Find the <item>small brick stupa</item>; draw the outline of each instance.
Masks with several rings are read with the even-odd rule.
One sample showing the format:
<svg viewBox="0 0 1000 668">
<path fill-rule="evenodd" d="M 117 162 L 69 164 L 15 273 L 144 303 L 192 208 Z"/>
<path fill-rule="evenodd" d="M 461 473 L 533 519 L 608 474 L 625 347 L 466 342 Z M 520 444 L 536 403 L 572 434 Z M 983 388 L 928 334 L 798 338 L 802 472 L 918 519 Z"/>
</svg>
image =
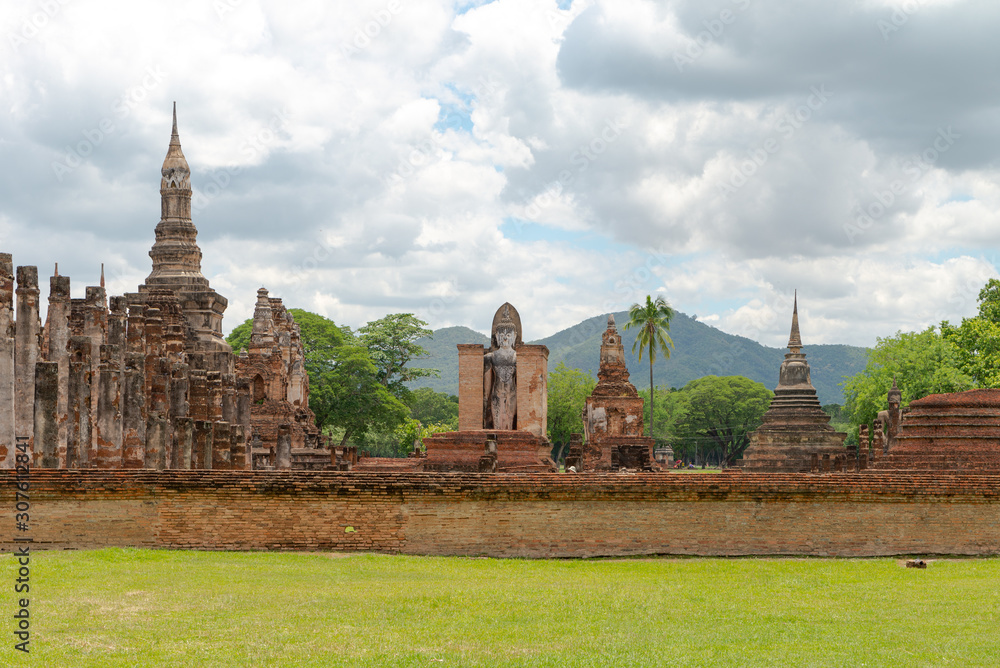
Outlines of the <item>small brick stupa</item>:
<svg viewBox="0 0 1000 668">
<path fill-rule="evenodd" d="M 804 354 L 799 329 L 796 295 L 794 304 L 790 337 L 788 344 L 789 351 L 780 367 L 779 382 L 768 410 L 763 417 L 763 423 L 750 437 L 750 444 L 744 453 L 742 461 L 743 469 L 750 472 L 821 472 L 843 467 L 847 453 L 843 444 L 847 434 L 835 431 L 830 425 L 830 416 L 821 410 L 815 387 L 811 383 L 809 365 Z"/>
<path fill-rule="evenodd" d="M 617 329 L 613 314 L 609 314 L 607 329 L 602 337 L 598 383 L 586 400 L 583 415 L 585 443 L 573 443 L 567 456 L 566 468 L 574 467 L 578 471 L 630 469 L 658 469 L 653 459 L 653 439 L 644 435 L 643 411 L 644 402 L 629 378 L 621 337 Z"/>
</svg>

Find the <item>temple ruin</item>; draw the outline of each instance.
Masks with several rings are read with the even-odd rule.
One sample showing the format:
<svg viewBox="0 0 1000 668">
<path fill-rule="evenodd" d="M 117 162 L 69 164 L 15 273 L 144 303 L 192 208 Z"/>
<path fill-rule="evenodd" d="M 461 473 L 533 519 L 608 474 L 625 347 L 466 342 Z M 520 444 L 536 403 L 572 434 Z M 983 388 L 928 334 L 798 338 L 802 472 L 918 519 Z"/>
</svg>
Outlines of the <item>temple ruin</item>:
<svg viewBox="0 0 1000 668">
<path fill-rule="evenodd" d="M 510 303 L 504 303 L 493 317 L 490 349 L 478 344 L 459 344 L 459 430 L 435 435 L 424 440 L 426 452 L 421 462 L 421 470 L 434 471 L 529 472 L 556 471 L 556 466 L 550 457 L 551 447 L 547 438 L 547 370 L 548 350 L 545 346 L 523 344 L 520 316 Z"/>
<path fill-rule="evenodd" d="M 70 298 L 70 278 L 55 271 L 51 278 L 46 323 L 40 325 L 38 272 L 35 266 L 16 267 L 16 280 L 12 255 L 0 253 L 0 467 L 13 468 L 16 441 L 26 444 L 36 468 L 250 469 L 257 454 L 260 467 L 291 468 L 294 445 L 305 468 L 319 458 L 330 461 L 307 406 L 308 390 L 297 326 L 278 300 L 269 300 L 253 323 L 262 333 L 238 361 L 222 336 L 222 320 L 228 301 L 212 289 L 201 270 L 201 255 L 191 214 L 191 172 L 180 145 L 175 105 L 170 143 L 161 171 L 161 219 L 155 230 L 151 272 L 136 292 L 108 298 L 102 270 L 100 285 L 87 287 L 83 298 Z"/>
<path fill-rule="evenodd" d="M 847 452 L 843 444 L 847 435 L 830 427 L 830 416 L 822 411 L 815 387 L 811 383 L 809 365 L 804 354 L 799 328 L 796 293 L 794 300 L 791 330 L 787 353 L 779 371 L 779 381 L 775 394 L 759 428 L 750 435 L 750 443 L 738 465 L 749 472 L 799 472 L 844 470 L 847 465 Z"/>
<path fill-rule="evenodd" d="M 653 459 L 654 438 L 644 436 L 643 400 L 630 380 L 621 337 L 617 329 L 613 314 L 609 314 L 607 328 L 602 337 L 598 383 L 586 400 L 582 415 L 584 427 L 583 439 L 573 439 L 565 464 L 567 470 L 584 471 L 604 471 L 626 469 L 658 470 L 659 466 Z"/>
<path fill-rule="evenodd" d="M 912 401 L 905 413 L 898 410 L 898 401 L 894 412 L 891 390 L 889 415 L 895 417 L 896 425 L 886 420 L 891 439 L 879 438 L 878 443 L 873 449 L 879 458 L 870 465 L 873 469 L 904 471 L 956 471 L 994 473 L 1000 472 L 1000 389 L 978 389 L 955 393 L 931 395 Z M 878 435 L 882 428 L 877 424 L 875 431 Z"/>
</svg>

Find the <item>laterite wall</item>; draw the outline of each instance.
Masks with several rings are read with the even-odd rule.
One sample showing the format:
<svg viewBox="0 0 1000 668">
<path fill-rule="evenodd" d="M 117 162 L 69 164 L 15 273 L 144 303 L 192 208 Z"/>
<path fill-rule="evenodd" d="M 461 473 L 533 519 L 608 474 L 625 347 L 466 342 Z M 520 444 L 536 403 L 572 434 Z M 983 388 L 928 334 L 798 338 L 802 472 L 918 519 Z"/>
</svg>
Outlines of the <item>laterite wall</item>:
<svg viewBox="0 0 1000 668">
<path fill-rule="evenodd" d="M 89 471 L 31 471 L 31 532 L 35 549 L 113 546 L 246 550 L 366 550 L 415 554 L 562 557 L 660 554 L 865 556 L 907 554 L 1000 554 L 1000 475 L 912 475 L 897 472 L 823 475 L 730 473 L 710 475 L 659 474 L 601 475 L 380 474 L 335 472 Z M 14 471 L 0 473 L 0 495 L 7 500 L 13 527 Z M 14 531 L 0 534 L 0 546 L 9 551 Z"/>
</svg>

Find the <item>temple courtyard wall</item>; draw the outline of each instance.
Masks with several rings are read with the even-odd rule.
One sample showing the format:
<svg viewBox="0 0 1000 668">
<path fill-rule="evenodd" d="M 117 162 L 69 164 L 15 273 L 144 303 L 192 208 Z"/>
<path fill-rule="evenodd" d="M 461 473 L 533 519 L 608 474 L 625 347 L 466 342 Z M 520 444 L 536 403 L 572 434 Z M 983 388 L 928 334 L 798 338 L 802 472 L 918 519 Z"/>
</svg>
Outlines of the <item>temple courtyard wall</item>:
<svg viewBox="0 0 1000 668">
<path fill-rule="evenodd" d="M 729 473 L 694 475 L 643 473 L 625 475 L 400 473 L 172 470 L 32 470 L 29 476 L 33 549 L 80 549 L 113 546 L 215 550 L 322 550 L 532 558 L 654 555 L 779 555 L 865 557 L 909 554 L 992 555 L 1000 553 L 1000 475 L 880 472 L 816 474 Z M 0 471 L 0 495 L 15 498 L 15 471 Z M 4 532 L 2 549 L 13 550 L 14 532 Z"/>
</svg>

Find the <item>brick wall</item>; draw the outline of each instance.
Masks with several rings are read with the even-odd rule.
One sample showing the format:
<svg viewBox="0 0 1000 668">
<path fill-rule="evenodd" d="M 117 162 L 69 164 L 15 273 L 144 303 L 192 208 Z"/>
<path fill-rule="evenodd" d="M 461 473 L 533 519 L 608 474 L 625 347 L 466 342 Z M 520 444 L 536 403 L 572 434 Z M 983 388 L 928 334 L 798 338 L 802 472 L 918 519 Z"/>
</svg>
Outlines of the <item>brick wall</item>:
<svg viewBox="0 0 1000 668">
<path fill-rule="evenodd" d="M 1000 554 L 1000 475 L 914 475 L 895 473 L 758 475 L 754 474 L 510 475 L 313 472 L 163 471 L 140 470 L 90 471 L 35 470 L 31 477 L 31 522 L 35 548 L 84 548 L 111 546 L 251 550 L 369 550 L 418 554 L 559 557 L 656 554 L 870 556 L 900 554 Z M 14 471 L 0 471 L 0 492 L 13 525 Z M 0 534 L 0 546 L 10 551 L 13 531 Z"/>
</svg>

